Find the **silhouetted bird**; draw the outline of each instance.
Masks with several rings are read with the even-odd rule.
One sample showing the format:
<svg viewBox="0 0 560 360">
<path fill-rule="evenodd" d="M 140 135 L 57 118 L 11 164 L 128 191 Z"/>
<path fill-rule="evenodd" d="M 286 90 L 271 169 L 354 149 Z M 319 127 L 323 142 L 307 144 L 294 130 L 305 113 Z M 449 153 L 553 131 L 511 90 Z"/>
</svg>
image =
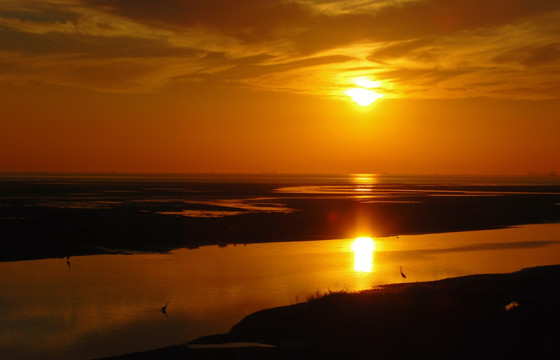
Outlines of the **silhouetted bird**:
<svg viewBox="0 0 560 360">
<path fill-rule="evenodd" d="M 400 270 L 400 274 L 402 278 L 406 279 L 407 278 L 406 276 L 402 271 L 402 266 L 399 266 Z"/>
<path fill-rule="evenodd" d="M 169 318 L 167 313 L 166 311 L 167 307 L 170 302 L 169 301 L 161 308 L 161 312 L 168 318 Z"/>
</svg>

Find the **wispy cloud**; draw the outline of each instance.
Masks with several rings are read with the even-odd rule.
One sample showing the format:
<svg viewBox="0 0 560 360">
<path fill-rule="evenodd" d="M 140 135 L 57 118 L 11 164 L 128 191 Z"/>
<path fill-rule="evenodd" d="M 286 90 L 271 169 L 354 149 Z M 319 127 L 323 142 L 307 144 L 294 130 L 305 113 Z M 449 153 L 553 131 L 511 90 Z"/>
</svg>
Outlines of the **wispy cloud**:
<svg viewBox="0 0 560 360">
<path fill-rule="evenodd" d="M 283 91 L 338 96 L 351 84 L 353 77 L 368 76 L 381 82 L 379 90 L 389 97 L 463 97 L 480 96 L 518 98 L 560 98 L 560 2 L 553 0 L 461 0 L 457 1 L 433 0 L 372 1 L 302 0 L 196 0 L 190 1 L 170 0 L 165 2 L 142 0 L 57 0 L 35 1 L 0 0 L 0 64 L 4 70 L 0 74 L 0 82 L 40 82 L 115 92 L 145 92 L 160 91 L 179 79 L 198 78 L 269 91 Z"/>
</svg>

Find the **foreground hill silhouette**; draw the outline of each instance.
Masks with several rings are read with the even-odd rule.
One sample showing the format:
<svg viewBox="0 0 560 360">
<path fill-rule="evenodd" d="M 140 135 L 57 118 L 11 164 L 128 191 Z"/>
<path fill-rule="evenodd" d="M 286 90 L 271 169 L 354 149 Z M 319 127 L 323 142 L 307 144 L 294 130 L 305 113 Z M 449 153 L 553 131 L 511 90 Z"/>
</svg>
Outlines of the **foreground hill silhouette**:
<svg viewBox="0 0 560 360">
<path fill-rule="evenodd" d="M 509 274 L 475 275 L 431 282 L 394 284 L 356 293 L 334 293 L 314 298 L 308 302 L 260 311 L 247 316 L 227 333 L 203 337 L 193 340 L 189 345 L 222 344 L 234 342 L 262 343 L 278 346 L 270 348 L 249 347 L 243 348 L 194 348 L 184 345 L 117 357 L 113 359 L 216 359 L 225 358 L 248 359 L 496 359 L 534 358 L 539 359 L 552 359 L 560 356 L 555 329 L 560 321 L 559 301 L 560 265 L 531 268 Z"/>
</svg>

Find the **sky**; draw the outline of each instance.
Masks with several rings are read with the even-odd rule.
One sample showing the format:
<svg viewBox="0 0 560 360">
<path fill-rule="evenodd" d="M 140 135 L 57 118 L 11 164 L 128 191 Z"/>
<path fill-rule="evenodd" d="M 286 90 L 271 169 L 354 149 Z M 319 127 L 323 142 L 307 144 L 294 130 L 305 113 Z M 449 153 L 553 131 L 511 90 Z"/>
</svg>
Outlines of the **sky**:
<svg viewBox="0 0 560 360">
<path fill-rule="evenodd" d="M 0 172 L 266 173 L 364 173 L 519 174 L 560 171 L 560 4 L 558 0 L 164 0 L 0 0 Z M 361 107 L 349 94 L 357 90 L 373 96 L 371 105 Z"/>
</svg>

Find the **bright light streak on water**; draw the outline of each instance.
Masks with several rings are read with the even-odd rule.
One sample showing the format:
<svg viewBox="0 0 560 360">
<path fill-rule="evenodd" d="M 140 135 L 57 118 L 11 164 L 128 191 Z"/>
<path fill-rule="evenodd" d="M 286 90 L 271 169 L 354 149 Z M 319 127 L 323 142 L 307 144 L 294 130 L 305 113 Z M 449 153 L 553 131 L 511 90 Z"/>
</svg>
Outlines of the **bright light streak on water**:
<svg viewBox="0 0 560 360">
<path fill-rule="evenodd" d="M 373 261 L 375 246 L 373 239 L 369 237 L 357 237 L 352 244 L 352 250 L 354 253 L 354 270 L 360 272 L 372 272 L 373 266 Z"/>
</svg>

